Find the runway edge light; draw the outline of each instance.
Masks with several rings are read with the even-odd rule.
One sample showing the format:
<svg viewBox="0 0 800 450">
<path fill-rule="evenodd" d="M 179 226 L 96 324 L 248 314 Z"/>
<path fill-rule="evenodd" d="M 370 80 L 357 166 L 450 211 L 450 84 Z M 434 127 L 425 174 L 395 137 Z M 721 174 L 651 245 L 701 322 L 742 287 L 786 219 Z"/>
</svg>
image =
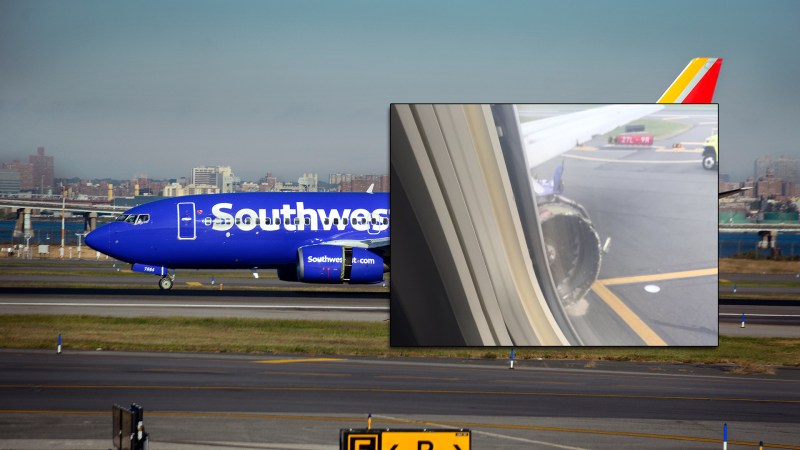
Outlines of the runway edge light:
<svg viewBox="0 0 800 450">
<path fill-rule="evenodd" d="M 727 450 L 727 436 L 728 428 L 727 423 L 724 423 L 723 428 L 723 450 Z"/>
<path fill-rule="evenodd" d="M 514 369 L 514 358 L 515 356 L 514 354 L 515 352 L 513 347 L 510 352 L 509 365 L 509 369 Z"/>
<path fill-rule="evenodd" d="M 58 334 L 57 343 L 57 354 L 61 354 L 62 350 L 62 335 L 60 334 Z"/>
</svg>

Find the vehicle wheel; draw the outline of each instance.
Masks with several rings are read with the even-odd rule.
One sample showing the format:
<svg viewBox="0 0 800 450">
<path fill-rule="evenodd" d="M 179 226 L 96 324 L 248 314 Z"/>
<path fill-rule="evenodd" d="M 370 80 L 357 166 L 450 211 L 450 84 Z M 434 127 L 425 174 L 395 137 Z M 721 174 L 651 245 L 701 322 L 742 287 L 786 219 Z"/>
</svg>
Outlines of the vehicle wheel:
<svg viewBox="0 0 800 450">
<path fill-rule="evenodd" d="M 702 163 L 705 170 L 713 170 L 716 166 L 716 161 L 714 156 L 710 155 L 703 157 Z"/>
<path fill-rule="evenodd" d="M 160 289 L 165 290 L 169 290 L 171 289 L 173 285 L 173 281 L 168 277 L 164 277 L 160 279 L 158 284 L 159 284 Z"/>
</svg>

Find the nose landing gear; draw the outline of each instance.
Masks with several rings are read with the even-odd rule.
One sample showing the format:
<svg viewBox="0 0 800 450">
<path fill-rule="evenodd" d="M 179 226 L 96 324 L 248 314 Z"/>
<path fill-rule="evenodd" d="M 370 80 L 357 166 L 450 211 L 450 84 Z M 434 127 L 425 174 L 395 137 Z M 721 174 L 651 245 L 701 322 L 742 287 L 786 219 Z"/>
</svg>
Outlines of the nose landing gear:
<svg viewBox="0 0 800 450">
<path fill-rule="evenodd" d="M 168 275 L 161 278 L 158 283 L 160 289 L 165 290 L 169 290 L 173 287 L 173 283 L 174 275 Z"/>
</svg>

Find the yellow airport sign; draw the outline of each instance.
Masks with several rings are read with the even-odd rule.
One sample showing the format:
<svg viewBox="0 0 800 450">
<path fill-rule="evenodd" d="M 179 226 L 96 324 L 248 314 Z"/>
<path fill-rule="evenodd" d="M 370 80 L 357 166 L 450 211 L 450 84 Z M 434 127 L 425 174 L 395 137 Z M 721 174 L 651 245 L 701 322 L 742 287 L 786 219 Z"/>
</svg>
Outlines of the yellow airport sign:
<svg viewBox="0 0 800 450">
<path fill-rule="evenodd" d="M 369 429 L 341 429 L 340 434 L 340 450 L 469 450 L 471 446 L 471 430 L 391 430 Z"/>
</svg>

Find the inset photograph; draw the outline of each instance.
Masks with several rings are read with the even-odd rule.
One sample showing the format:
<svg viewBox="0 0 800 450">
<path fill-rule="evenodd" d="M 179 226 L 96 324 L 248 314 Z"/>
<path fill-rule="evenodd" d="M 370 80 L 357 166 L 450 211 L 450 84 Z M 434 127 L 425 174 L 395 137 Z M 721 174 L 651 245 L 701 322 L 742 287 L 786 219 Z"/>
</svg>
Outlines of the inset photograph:
<svg viewBox="0 0 800 450">
<path fill-rule="evenodd" d="M 718 342 L 717 170 L 718 150 L 718 104 L 675 105 L 671 104 L 393 104 L 390 108 L 390 156 L 393 259 L 390 314 L 391 346 L 715 346 Z"/>
</svg>

